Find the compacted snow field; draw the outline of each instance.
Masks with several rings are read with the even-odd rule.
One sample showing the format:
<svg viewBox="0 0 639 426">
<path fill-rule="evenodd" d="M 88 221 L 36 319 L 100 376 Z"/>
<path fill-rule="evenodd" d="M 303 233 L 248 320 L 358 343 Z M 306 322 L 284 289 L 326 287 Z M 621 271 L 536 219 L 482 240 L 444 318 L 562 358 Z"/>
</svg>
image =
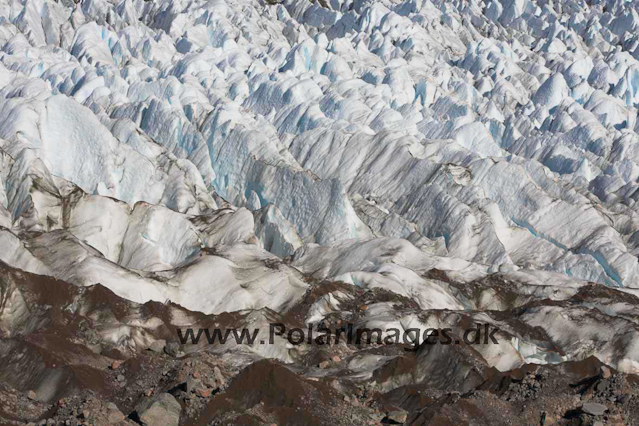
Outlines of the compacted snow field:
<svg viewBox="0 0 639 426">
<path fill-rule="evenodd" d="M 94 316 L 103 344 L 131 357 L 164 335 L 156 332 L 162 322 L 165 330 L 240 310 L 244 323 L 267 327 L 274 320 L 317 324 L 337 317 L 365 327 L 427 330 L 482 322 L 499 328 L 499 344 L 473 348 L 483 364 L 503 372 L 531 364 L 551 364 L 595 358 L 622 373 L 639 374 L 639 0 L 596 0 L 314 0 L 0 0 L 0 262 L 0 338 L 36 332 L 47 322 L 32 318 L 35 300 L 16 283 L 42 275 L 80 287 L 104 286 L 126 307 L 155 301 L 174 308 L 173 316 L 142 320 L 129 317 L 103 328 Z M 384 383 L 374 372 L 400 355 L 365 355 L 368 349 L 342 345 L 340 355 L 345 363 L 336 374 L 388 391 L 420 381 L 403 373 Z M 282 340 L 270 345 L 223 347 L 240 367 L 263 357 L 286 364 L 307 365 L 312 345 L 293 346 Z M 49 400 L 64 390 L 41 374 L 8 382 L 17 390 L 46 387 Z M 15 347 L 0 345 L 0 358 L 17 369 Z M 417 362 L 419 371 L 444 368 L 423 353 Z M 89 317 L 91 309 L 68 301 L 77 315 Z"/>
</svg>

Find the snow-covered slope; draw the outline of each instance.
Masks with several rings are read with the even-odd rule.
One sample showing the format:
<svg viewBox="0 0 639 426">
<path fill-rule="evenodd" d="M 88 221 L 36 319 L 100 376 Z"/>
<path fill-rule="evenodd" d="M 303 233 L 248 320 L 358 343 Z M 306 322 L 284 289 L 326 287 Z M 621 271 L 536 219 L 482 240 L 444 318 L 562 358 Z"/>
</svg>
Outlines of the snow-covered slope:
<svg viewBox="0 0 639 426">
<path fill-rule="evenodd" d="M 379 288 L 414 302 L 408 310 L 382 300 L 372 304 L 359 325 L 427 329 L 471 320 L 494 323 L 505 330 L 506 343 L 481 353 L 489 366 L 505 371 L 528 362 L 551 363 L 596 357 L 622 371 L 639 374 L 639 315 L 634 297 L 639 290 L 639 1 L 455 0 L 231 0 L 0 0 L 0 260 L 13 269 L 49 276 L 81 287 L 102 284 L 118 296 L 137 303 L 169 300 L 189 310 L 210 314 L 239 311 L 287 313 L 299 304 L 313 282 L 340 281 L 372 291 Z M 323 299 L 310 309 L 305 319 L 315 323 L 339 309 L 340 293 Z M 561 304 L 591 288 L 589 283 L 614 287 L 582 304 Z M 499 313 L 541 301 L 549 302 L 504 318 Z M 293 358 L 278 348 L 259 354 L 289 362 Z"/>
</svg>

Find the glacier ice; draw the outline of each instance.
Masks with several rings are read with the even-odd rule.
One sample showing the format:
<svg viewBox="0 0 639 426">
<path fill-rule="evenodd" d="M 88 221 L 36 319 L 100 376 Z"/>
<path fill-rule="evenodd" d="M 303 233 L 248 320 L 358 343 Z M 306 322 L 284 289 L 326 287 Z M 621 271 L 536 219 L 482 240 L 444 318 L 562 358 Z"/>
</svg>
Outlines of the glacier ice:
<svg viewBox="0 0 639 426">
<path fill-rule="evenodd" d="M 533 337 L 532 327 L 543 329 L 547 338 L 565 349 L 564 359 L 584 359 L 590 354 L 627 372 L 639 372 L 636 337 L 626 342 L 624 335 L 638 324 L 632 315 L 601 308 L 611 319 L 602 319 L 578 306 L 568 315 L 546 305 L 517 317 L 524 332 L 483 311 L 505 310 L 507 305 L 486 282 L 507 283 L 520 306 L 533 299 L 567 300 L 590 283 L 613 287 L 629 297 L 639 294 L 639 18 L 636 1 L 551 2 L 532 0 L 332 0 L 328 1 L 200 0 L 87 0 L 83 1 L 19 0 L 0 2 L 0 260 L 10 267 L 84 286 L 100 284 L 134 303 L 170 301 L 207 314 L 250 310 L 263 323 L 267 309 L 284 313 L 302 300 L 311 280 L 344 283 L 370 290 L 384 289 L 411 300 L 424 312 L 450 312 L 422 318 L 380 302 L 361 319 L 362 325 L 397 324 L 404 328 L 455 324 L 469 317 L 497 323 L 511 334 L 508 342 L 481 355 L 502 371 L 527 362 L 559 362 L 558 356 Z M 310 309 L 307 319 L 314 323 L 339 308 L 343 293 L 328 293 Z M 603 326 L 616 329 L 610 344 L 593 349 L 579 346 L 582 341 L 602 338 Z M 258 353 L 288 361 L 294 358 L 281 345 Z M 479 285 L 483 294 L 473 299 L 459 287 Z"/>
</svg>

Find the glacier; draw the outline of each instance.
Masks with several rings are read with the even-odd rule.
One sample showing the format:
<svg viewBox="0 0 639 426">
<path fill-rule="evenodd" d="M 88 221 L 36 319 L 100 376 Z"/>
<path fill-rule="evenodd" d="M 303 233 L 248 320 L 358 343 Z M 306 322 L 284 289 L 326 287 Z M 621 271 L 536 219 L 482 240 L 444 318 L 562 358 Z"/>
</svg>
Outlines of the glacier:
<svg viewBox="0 0 639 426">
<path fill-rule="evenodd" d="M 438 328 L 476 321 L 500 326 L 504 337 L 499 346 L 478 349 L 486 364 L 503 372 L 529 364 L 553 364 L 594 358 L 624 373 L 639 374 L 639 160 L 639 0 L 548 1 L 533 0 L 0 0 L 0 265 L 3 270 L 49 277 L 85 290 L 100 285 L 128 303 L 171 303 L 201 315 L 247 314 L 246 323 L 267 324 L 270 319 L 293 312 L 314 324 L 347 312 L 356 291 L 389 292 L 407 303 L 373 299 L 356 323 L 361 327 Z M 278 342 L 273 348 L 234 348 L 250 359 L 257 356 L 294 364 L 303 350 Z M 0 332 L 24 321 L 26 303 L 16 296 L 13 307 L 0 305 Z M 369 380 L 384 358 L 352 360 L 353 371 Z M 349 285 L 353 290 L 329 290 L 306 304 L 315 286 Z M 410 382 L 405 377 L 385 386 L 385 391 Z M 133 348 L 151 343 L 138 336 Z"/>
</svg>

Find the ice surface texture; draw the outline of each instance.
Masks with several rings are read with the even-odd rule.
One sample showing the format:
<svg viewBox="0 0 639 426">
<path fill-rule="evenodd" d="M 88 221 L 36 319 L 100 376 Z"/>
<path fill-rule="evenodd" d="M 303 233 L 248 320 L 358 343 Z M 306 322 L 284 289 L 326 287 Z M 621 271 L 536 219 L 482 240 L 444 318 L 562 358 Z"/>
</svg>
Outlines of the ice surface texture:
<svg viewBox="0 0 639 426">
<path fill-rule="evenodd" d="M 639 293 L 639 1 L 415 0 L 285 0 L 278 4 L 261 0 L 83 0 L 0 1 L 0 259 L 12 267 L 86 286 L 101 283 L 120 296 L 138 302 L 171 300 L 189 309 L 208 313 L 265 308 L 286 311 L 308 288 L 304 276 L 383 288 L 413 298 L 422 309 L 467 309 L 461 299 L 424 276 L 435 267 L 463 283 L 498 273 L 517 284 L 576 288 L 590 281 Z M 559 322 L 546 311 L 528 322 Z M 625 370 L 637 369 L 636 358 L 625 359 Z"/>
</svg>

